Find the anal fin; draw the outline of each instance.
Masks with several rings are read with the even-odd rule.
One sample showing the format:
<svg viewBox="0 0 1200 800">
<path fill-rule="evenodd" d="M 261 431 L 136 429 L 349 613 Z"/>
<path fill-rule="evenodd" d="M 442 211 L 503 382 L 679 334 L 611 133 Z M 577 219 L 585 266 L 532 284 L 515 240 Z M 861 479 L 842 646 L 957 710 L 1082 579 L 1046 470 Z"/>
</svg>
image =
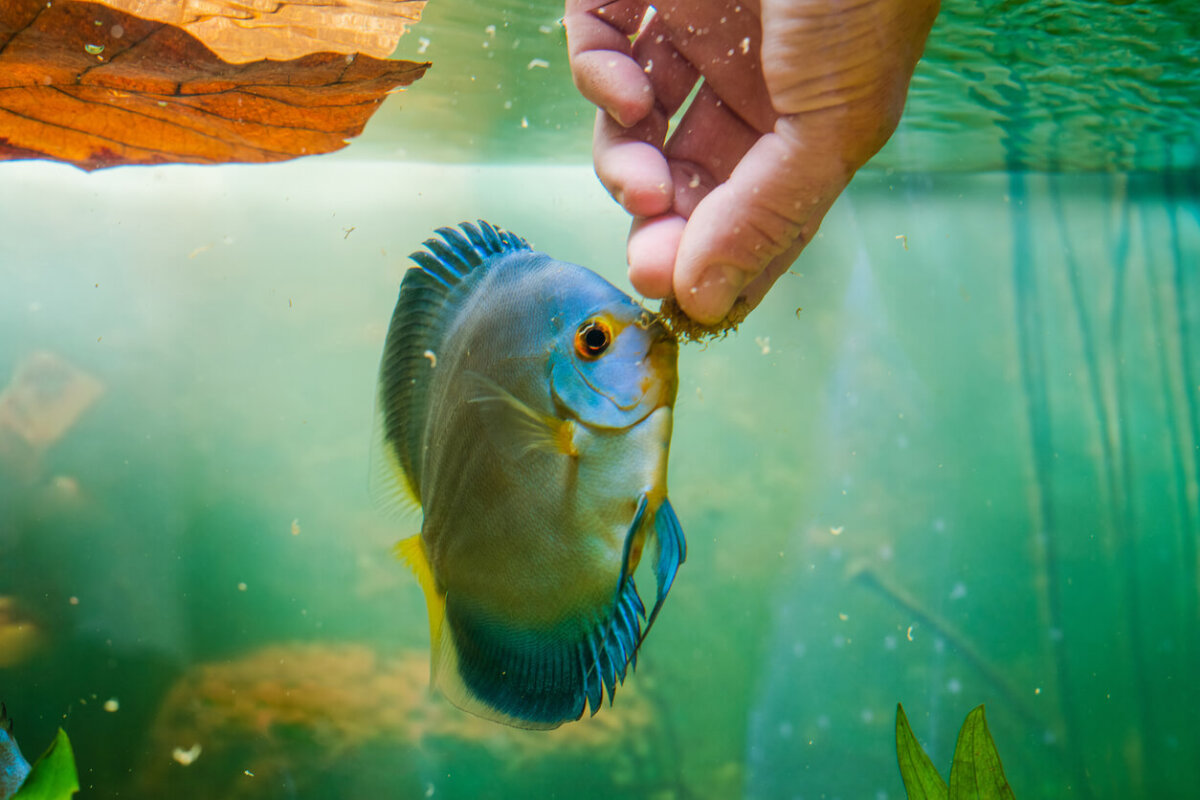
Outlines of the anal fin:
<svg viewBox="0 0 1200 800">
<path fill-rule="evenodd" d="M 614 602 L 589 624 L 569 622 L 552 631 L 510 627 L 460 604 L 451 597 L 447 599 L 443 664 L 437 686 L 453 704 L 469 712 L 488 719 L 521 728 L 550 729 L 581 717 L 590 706 L 593 715 L 601 708 L 605 695 L 611 703 L 640 641 L 641 603 L 632 579 L 627 579 Z"/>
</svg>

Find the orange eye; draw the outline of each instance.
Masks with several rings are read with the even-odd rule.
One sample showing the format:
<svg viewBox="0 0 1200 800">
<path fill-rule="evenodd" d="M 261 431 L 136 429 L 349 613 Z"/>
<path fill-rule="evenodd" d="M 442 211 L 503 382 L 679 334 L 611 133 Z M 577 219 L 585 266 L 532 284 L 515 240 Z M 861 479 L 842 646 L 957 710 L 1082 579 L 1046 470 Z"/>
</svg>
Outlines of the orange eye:
<svg viewBox="0 0 1200 800">
<path fill-rule="evenodd" d="M 605 352 L 611 343 L 612 339 L 611 329 L 605 322 L 598 320 L 591 320 L 580 326 L 575 335 L 575 350 L 582 357 L 589 360 L 597 358 Z"/>
</svg>

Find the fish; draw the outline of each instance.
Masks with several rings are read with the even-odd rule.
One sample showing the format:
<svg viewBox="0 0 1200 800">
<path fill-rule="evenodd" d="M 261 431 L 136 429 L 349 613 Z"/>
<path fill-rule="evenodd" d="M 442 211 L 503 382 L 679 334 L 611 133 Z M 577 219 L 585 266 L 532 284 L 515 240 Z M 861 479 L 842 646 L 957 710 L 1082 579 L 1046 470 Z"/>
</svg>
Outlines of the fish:
<svg viewBox="0 0 1200 800">
<path fill-rule="evenodd" d="M 24 782 L 31 769 L 28 761 L 24 758 L 12 732 L 12 721 L 8 716 L 6 707 L 0 703 L 0 800 L 5 800 L 13 796 Z"/>
<path fill-rule="evenodd" d="M 550 729 L 597 712 L 625 680 L 686 556 L 686 538 L 667 496 L 667 467 L 677 383 L 677 341 L 660 319 L 593 271 L 534 250 L 522 237 L 482 221 L 437 229 L 404 274 L 380 361 L 378 397 L 382 485 L 421 509 L 421 532 L 398 543 L 397 553 L 414 571 L 425 596 L 431 638 L 431 684 L 456 706 L 477 716 L 519 728 Z M 635 585 L 635 570 L 652 542 L 656 597 L 649 614 Z"/>
</svg>

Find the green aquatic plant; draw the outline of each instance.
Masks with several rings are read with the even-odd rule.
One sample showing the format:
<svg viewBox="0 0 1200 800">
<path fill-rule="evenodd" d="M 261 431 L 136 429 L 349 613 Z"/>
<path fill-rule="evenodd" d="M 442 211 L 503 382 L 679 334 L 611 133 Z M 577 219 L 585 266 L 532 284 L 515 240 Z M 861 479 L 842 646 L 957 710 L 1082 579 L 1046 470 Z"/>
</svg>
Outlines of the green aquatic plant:
<svg viewBox="0 0 1200 800">
<path fill-rule="evenodd" d="M 65 732 L 60 727 L 54 740 L 43 754 L 33 765 L 28 775 L 11 800 L 69 800 L 79 790 L 79 786 L 73 750 Z"/>
<path fill-rule="evenodd" d="M 915 737 L 902 706 L 897 704 L 896 735 L 898 764 L 909 800 L 1016 800 L 1005 776 L 996 747 L 988 729 L 983 705 L 978 706 L 969 713 L 960 731 L 952 762 L 949 785 L 944 781 Z"/>
</svg>

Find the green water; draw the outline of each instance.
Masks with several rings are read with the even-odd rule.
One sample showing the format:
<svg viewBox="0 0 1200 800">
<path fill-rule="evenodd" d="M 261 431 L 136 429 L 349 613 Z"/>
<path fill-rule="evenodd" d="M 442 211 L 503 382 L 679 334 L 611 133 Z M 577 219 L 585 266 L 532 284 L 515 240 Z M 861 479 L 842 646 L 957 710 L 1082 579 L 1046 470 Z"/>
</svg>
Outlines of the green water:
<svg viewBox="0 0 1200 800">
<path fill-rule="evenodd" d="M 117 169 L 91 175 L 39 162 L 0 164 L 0 385 L 37 352 L 51 352 L 104 387 L 57 442 L 40 449 L 0 448 L 0 590 L 42 634 L 43 646 L 0 671 L 0 691 L 27 752 L 36 753 L 63 724 L 73 741 L 87 798 L 371 798 L 390 797 L 903 798 L 892 735 L 896 701 L 943 772 L 965 713 L 982 702 L 1017 797 L 1190 798 L 1200 792 L 1198 560 L 1200 491 L 1200 177 L 1196 172 L 1196 13 L 1184 4 L 984 4 L 947 8 L 899 135 L 835 206 L 816 241 L 734 337 L 683 349 L 669 488 L 689 541 L 689 558 L 615 708 L 549 735 L 474 725 L 426 694 L 420 670 L 429 637 L 420 588 L 390 551 L 420 520 L 381 512 L 367 495 L 375 369 L 406 257 L 437 226 L 482 216 L 623 285 L 625 218 L 600 189 L 587 162 L 591 113 L 568 82 L 555 6 L 435 4 L 399 50 L 423 35 L 435 67 L 427 80 L 389 100 L 361 140 L 337 155 L 265 167 Z M 1105 69 L 1096 46 L 1119 28 L 1130 53 L 1164 53 L 1159 70 Z M 993 65 L 955 68 L 970 29 L 989 32 L 970 56 Z M 492 63 L 500 90 L 481 82 Z"/>
<path fill-rule="evenodd" d="M 873 161 L 874 168 L 918 172 L 973 172 L 1009 168 L 1058 171 L 1089 171 L 1189 169 L 1200 163 L 1196 132 L 1200 125 L 1200 14 L 1191 0 L 1157 0 L 1153 3 L 1112 0 L 953 0 L 944 4 L 913 80 L 904 119 L 892 141 Z M 378 157 L 462 159 L 465 152 L 480 160 L 578 161 L 589 158 L 593 111 L 580 103 L 569 76 L 560 3 L 549 0 L 434 3 L 428 6 L 420 26 L 400 42 L 397 56 L 435 62 L 422 85 L 430 91 L 413 91 L 385 107 L 358 147 Z M 413 125 L 415 114 L 432 124 Z"/>
</svg>

